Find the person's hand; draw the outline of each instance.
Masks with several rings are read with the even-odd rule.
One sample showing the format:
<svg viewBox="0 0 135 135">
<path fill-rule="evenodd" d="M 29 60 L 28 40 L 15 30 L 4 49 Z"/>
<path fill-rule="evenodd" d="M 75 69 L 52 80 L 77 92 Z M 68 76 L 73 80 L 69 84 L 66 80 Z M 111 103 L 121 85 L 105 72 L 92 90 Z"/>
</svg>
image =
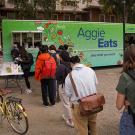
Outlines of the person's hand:
<svg viewBox="0 0 135 135">
<path fill-rule="evenodd" d="M 18 57 L 14 59 L 17 61 L 22 62 L 22 59 Z"/>
</svg>

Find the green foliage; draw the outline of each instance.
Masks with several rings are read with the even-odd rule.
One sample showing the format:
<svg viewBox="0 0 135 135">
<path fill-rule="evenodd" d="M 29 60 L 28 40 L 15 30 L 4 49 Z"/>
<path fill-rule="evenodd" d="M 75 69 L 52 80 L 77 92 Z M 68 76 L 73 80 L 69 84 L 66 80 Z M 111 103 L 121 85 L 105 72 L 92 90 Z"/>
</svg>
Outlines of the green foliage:
<svg viewBox="0 0 135 135">
<path fill-rule="evenodd" d="M 54 12 L 56 8 L 56 1 L 58 0 L 31 0 L 31 2 L 30 2 L 27 0 L 9 0 L 9 2 L 12 2 L 15 6 L 16 10 L 18 11 L 17 14 L 17 18 L 20 19 L 34 19 L 38 18 L 38 14 L 37 13 L 39 10 L 43 12 L 45 16 L 44 20 L 45 19 L 51 19 L 52 12 Z"/>
<path fill-rule="evenodd" d="M 124 6 L 123 2 L 124 0 L 99 0 L 99 3 L 104 6 L 103 7 L 104 12 L 109 13 L 113 13 L 118 17 L 122 17 L 123 15 L 123 4 Z M 126 4 L 125 11 L 125 15 L 126 21 L 134 23 L 135 22 L 133 17 L 135 16 L 135 0 L 125 0 L 126 3 L 125 6 Z"/>
<path fill-rule="evenodd" d="M 58 0 L 38 0 L 37 3 L 41 8 L 43 11 L 45 15 L 45 19 L 51 19 L 52 12 L 53 13 L 56 9 L 56 1 Z"/>
</svg>

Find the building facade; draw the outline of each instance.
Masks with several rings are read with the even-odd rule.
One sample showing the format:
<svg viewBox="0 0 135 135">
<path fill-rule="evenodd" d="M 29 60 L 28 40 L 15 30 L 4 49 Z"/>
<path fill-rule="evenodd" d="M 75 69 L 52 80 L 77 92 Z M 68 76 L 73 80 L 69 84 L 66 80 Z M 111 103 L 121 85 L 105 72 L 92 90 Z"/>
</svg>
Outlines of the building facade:
<svg viewBox="0 0 135 135">
<path fill-rule="evenodd" d="M 87 2 L 84 0 L 66 0 L 63 2 L 62 0 L 58 0 L 56 3 L 56 11 L 53 13 L 52 14 L 51 19 L 53 20 L 57 20 L 74 21 L 82 21 L 99 22 L 116 22 L 116 18 L 114 15 L 110 14 L 104 14 L 103 10 L 102 12 L 102 7 L 99 3 L 98 0 L 90 0 Z M 5 18 L 12 19 L 16 19 L 16 15 L 17 11 L 14 6 L 13 2 L 12 1 L 14 0 L 0 0 L 0 23 L 3 21 L 1 20 Z M 40 9 L 39 7 L 38 18 L 39 19 L 44 19 L 44 14 Z M 1 23 L 0 26 L 0 47 L 2 44 L 2 36 Z"/>
</svg>

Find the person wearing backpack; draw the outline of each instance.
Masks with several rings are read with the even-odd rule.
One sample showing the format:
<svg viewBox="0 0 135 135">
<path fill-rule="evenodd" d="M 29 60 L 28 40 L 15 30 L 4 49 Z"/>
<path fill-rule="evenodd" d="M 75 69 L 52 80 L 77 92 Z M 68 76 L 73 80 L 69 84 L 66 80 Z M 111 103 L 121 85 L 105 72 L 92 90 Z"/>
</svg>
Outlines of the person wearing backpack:
<svg viewBox="0 0 135 135">
<path fill-rule="evenodd" d="M 58 82 L 59 86 L 60 99 L 61 99 L 63 106 L 64 114 L 62 116 L 68 126 L 73 127 L 74 127 L 73 121 L 72 119 L 71 108 L 69 100 L 70 99 L 66 96 L 65 91 L 65 79 L 68 74 L 69 72 L 70 74 L 71 69 L 70 62 L 70 58 L 68 52 L 64 51 L 61 51 L 59 55 L 60 57 L 61 62 L 59 63 L 61 63 L 58 67 L 56 73 L 56 78 Z"/>
<path fill-rule="evenodd" d="M 41 52 L 38 57 L 36 61 L 35 70 L 35 78 L 36 80 L 40 80 L 41 84 L 41 88 L 42 94 L 43 105 L 48 106 L 49 104 L 48 100 L 48 96 L 49 96 L 49 100 L 51 105 L 54 105 L 55 103 L 56 87 L 55 75 L 56 73 L 56 63 L 53 57 L 49 54 L 48 50 L 48 46 L 46 45 L 42 45 L 40 48 L 40 52 Z"/>
<path fill-rule="evenodd" d="M 56 47 L 54 45 L 50 45 L 49 48 L 49 52 L 54 59 L 55 59 L 57 66 L 59 65 L 59 62 L 60 64 L 58 57 L 57 59 Z"/>
<path fill-rule="evenodd" d="M 85 116 L 81 115 L 81 111 L 80 104 L 79 100 L 80 100 L 84 97 L 86 97 L 90 95 L 95 95 L 93 94 L 97 93 L 96 87 L 97 81 L 96 75 L 94 71 L 90 68 L 85 66 L 86 65 L 80 64 L 80 58 L 77 56 L 72 56 L 70 59 L 70 61 L 72 69 L 71 73 L 67 75 L 66 79 L 65 80 L 65 91 L 66 95 L 70 98 L 70 101 L 72 105 L 72 113 L 73 117 L 74 125 L 78 133 L 78 135 L 88 135 L 88 126 L 91 135 L 97 135 L 96 124 L 97 113 L 92 114 Z M 72 75 L 72 79 L 74 80 L 74 84 L 76 85 L 76 89 L 77 93 L 75 91 L 73 84 L 71 80 L 70 75 Z M 77 95 L 78 93 L 78 97 Z"/>
<path fill-rule="evenodd" d="M 27 50 L 23 47 L 20 47 L 19 50 L 20 57 L 18 58 L 16 58 L 16 59 L 21 66 L 24 74 L 25 81 L 27 88 L 25 91 L 28 95 L 29 94 L 32 92 L 30 84 L 29 78 L 31 67 L 33 64 L 34 63 L 32 54 L 26 51 Z"/>
<path fill-rule="evenodd" d="M 119 80 L 118 84 L 116 88 L 117 92 L 116 106 L 118 110 L 124 109 L 123 110 L 123 111 L 120 121 L 119 131 L 119 135 L 135 135 L 135 46 L 133 45 L 131 45 L 126 48 L 124 52 L 123 70 L 123 71 L 119 79 Z"/>
</svg>

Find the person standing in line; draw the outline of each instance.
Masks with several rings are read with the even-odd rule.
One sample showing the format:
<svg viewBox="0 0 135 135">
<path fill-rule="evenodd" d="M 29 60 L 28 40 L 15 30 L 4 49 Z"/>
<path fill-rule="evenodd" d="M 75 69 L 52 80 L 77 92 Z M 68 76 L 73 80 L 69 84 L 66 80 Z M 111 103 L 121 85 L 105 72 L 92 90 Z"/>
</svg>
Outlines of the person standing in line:
<svg viewBox="0 0 135 135">
<path fill-rule="evenodd" d="M 55 59 L 57 66 L 58 67 L 60 63 L 60 59 L 59 56 L 56 51 L 56 47 L 54 45 L 50 45 L 49 48 L 49 52 L 54 59 Z M 59 90 L 59 85 L 57 79 L 56 82 L 56 101 L 59 102 L 60 101 Z"/>
<path fill-rule="evenodd" d="M 124 54 L 123 71 L 119 79 L 119 80 L 118 84 L 116 88 L 117 92 L 116 106 L 118 110 L 122 110 L 120 109 L 124 108 L 123 114 L 122 114 L 120 122 L 119 130 L 119 134 L 122 135 L 135 135 L 135 46 L 133 45 L 126 47 Z"/>
<path fill-rule="evenodd" d="M 15 58 L 19 57 L 19 50 L 16 44 L 14 44 L 13 49 L 11 51 L 11 55 L 13 59 L 14 61 L 15 59 Z"/>
<path fill-rule="evenodd" d="M 28 95 L 29 94 L 32 92 L 29 79 L 31 67 L 33 64 L 33 57 L 31 53 L 28 53 L 24 47 L 20 47 L 19 50 L 20 58 L 17 58 L 17 60 L 21 66 L 24 74 L 25 81 L 27 88 L 25 91 Z"/>
<path fill-rule="evenodd" d="M 72 69 L 72 76 L 76 86 L 79 97 L 79 98 L 75 96 L 75 94 L 69 74 L 66 78 L 65 83 L 65 92 L 66 94 L 70 99 L 72 106 L 72 113 L 73 117 L 74 125 L 77 130 L 78 135 L 88 135 L 88 128 L 91 133 L 89 134 L 93 135 L 97 135 L 96 124 L 96 122 L 97 114 L 93 114 L 88 116 L 83 116 L 80 114 L 80 110 L 78 100 L 84 97 L 95 94 L 97 92 L 96 89 L 97 80 L 95 72 L 90 68 L 85 66 L 86 65 L 80 64 L 80 59 L 78 56 L 74 56 L 70 58 L 70 61 Z"/>
<path fill-rule="evenodd" d="M 64 50 L 67 51 L 68 51 L 68 45 L 66 44 L 64 44 Z"/>
<path fill-rule="evenodd" d="M 37 54 L 36 59 L 36 61 L 38 57 L 41 53 L 40 49 L 42 46 L 40 42 L 39 42 L 37 46 L 38 50 L 38 54 Z"/>
<path fill-rule="evenodd" d="M 57 65 L 58 65 L 58 60 L 56 55 L 57 55 L 56 51 L 56 47 L 54 45 L 50 45 L 49 48 L 49 52 L 51 55 L 55 60 Z"/>
<path fill-rule="evenodd" d="M 65 50 L 64 46 L 62 45 L 60 45 L 56 51 L 56 56 L 58 60 L 60 60 L 59 56 L 60 52 Z M 60 64 L 60 63 L 59 62 L 59 64 Z"/>
<path fill-rule="evenodd" d="M 59 86 L 60 98 L 62 102 L 64 111 L 64 114 L 62 116 L 68 126 L 73 127 L 74 127 L 73 121 L 72 119 L 71 108 L 69 100 L 69 97 L 66 96 L 65 91 L 65 79 L 69 72 L 71 72 L 70 59 L 69 55 L 66 51 L 62 51 L 61 53 L 60 51 L 59 57 L 60 55 L 61 64 L 58 66 L 56 74 L 56 78 L 58 82 Z"/>
<path fill-rule="evenodd" d="M 64 49 L 67 53 L 68 51 L 69 57 L 70 55 L 69 50 L 68 50 L 69 46 L 66 44 L 64 44 Z"/>
<path fill-rule="evenodd" d="M 55 78 L 47 78 L 42 75 L 43 74 L 43 70 L 46 65 L 47 67 L 47 61 L 52 60 L 53 60 L 53 61 L 55 64 L 56 66 L 56 63 L 53 57 L 49 54 L 48 50 L 48 46 L 47 45 L 43 45 L 40 48 L 40 52 L 42 53 L 38 56 L 35 67 L 35 77 L 38 81 L 39 79 L 41 83 L 41 87 L 42 95 L 43 105 L 48 106 L 49 106 L 48 98 L 48 94 L 49 94 L 49 98 L 51 105 L 55 105 L 56 87 L 56 83 Z"/>
</svg>

